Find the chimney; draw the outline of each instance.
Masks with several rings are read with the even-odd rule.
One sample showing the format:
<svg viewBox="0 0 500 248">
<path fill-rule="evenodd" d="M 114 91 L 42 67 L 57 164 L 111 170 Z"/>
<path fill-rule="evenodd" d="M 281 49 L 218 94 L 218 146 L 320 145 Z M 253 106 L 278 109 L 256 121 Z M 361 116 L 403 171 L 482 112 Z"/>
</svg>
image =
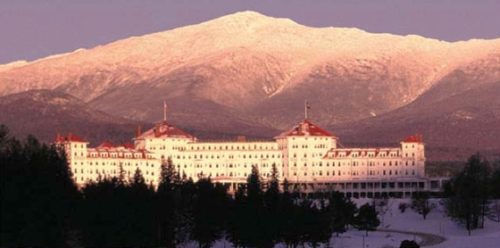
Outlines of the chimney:
<svg viewBox="0 0 500 248">
<path fill-rule="evenodd" d="M 138 125 L 137 129 L 136 130 L 136 137 L 137 137 L 141 136 L 142 132 L 141 129 L 141 125 Z"/>
</svg>

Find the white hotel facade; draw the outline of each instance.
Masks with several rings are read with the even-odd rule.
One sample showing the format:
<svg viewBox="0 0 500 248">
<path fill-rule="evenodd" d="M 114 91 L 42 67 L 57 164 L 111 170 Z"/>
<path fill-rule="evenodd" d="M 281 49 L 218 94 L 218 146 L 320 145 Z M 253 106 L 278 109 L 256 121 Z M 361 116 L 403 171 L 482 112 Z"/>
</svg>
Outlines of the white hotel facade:
<svg viewBox="0 0 500 248">
<path fill-rule="evenodd" d="M 336 190 L 354 197 L 369 197 L 388 196 L 407 197 L 413 192 L 423 190 L 437 190 L 440 186 L 434 185 L 425 177 L 425 161 L 424 144 L 421 136 L 415 135 L 403 139 L 398 147 L 346 148 L 340 146 L 338 138 L 310 121 L 305 119 L 289 130 L 280 134 L 270 141 L 250 141 L 242 139 L 231 141 L 202 141 L 167 122 L 165 113 L 164 121 L 158 123 L 151 129 L 137 135 L 133 140 L 134 144 L 116 145 L 106 142 L 94 148 L 88 147 L 88 142 L 75 135 L 60 136 L 56 137 L 56 143 L 64 147 L 72 174 L 77 185 L 81 186 L 90 181 L 94 181 L 101 177 L 119 176 L 120 166 L 128 177 L 133 175 L 138 167 L 148 184 L 157 185 L 159 180 L 161 164 L 170 158 L 178 172 L 195 181 L 203 177 L 209 177 L 215 182 L 219 182 L 229 185 L 230 192 L 238 188 L 238 184 L 245 183 L 253 165 L 256 166 L 264 180 L 270 176 L 274 164 L 277 168 L 280 181 L 287 180 L 291 186 L 303 192 L 327 191 Z"/>
</svg>

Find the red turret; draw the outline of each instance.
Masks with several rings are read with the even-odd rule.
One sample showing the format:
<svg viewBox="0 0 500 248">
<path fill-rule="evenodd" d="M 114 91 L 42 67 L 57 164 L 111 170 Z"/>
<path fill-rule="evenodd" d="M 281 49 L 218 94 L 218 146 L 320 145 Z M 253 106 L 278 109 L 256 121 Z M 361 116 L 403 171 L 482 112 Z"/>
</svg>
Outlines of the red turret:
<svg viewBox="0 0 500 248">
<path fill-rule="evenodd" d="M 78 136 L 70 133 L 66 136 L 62 136 L 64 135 L 57 134 L 55 140 L 56 143 L 69 142 L 86 142 L 85 140 Z"/>
<path fill-rule="evenodd" d="M 416 135 L 412 135 L 407 137 L 403 140 L 403 142 L 414 143 L 423 143 L 423 136 L 419 134 L 414 134 Z"/>
<path fill-rule="evenodd" d="M 309 120 L 305 119 L 291 129 L 285 132 L 282 133 L 277 137 L 280 138 L 291 136 L 321 136 L 334 137 L 331 133 L 325 130 L 309 121 Z"/>
</svg>

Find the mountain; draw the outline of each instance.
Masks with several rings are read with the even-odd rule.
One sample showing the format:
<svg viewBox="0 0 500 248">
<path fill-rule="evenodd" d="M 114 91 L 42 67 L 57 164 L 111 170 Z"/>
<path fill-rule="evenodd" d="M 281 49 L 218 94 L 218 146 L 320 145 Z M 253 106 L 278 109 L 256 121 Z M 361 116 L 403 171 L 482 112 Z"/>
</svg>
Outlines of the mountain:
<svg viewBox="0 0 500 248">
<path fill-rule="evenodd" d="M 114 142 L 130 142 L 138 127 L 145 129 L 151 128 L 153 124 L 116 117 L 93 108 L 86 103 L 71 95 L 57 91 L 49 90 L 31 90 L 0 97 L 0 124 L 5 124 L 13 135 L 23 137 L 29 134 L 33 134 L 44 142 L 52 142 L 58 133 L 62 134 L 73 133 L 81 136 L 92 143 L 97 144 L 104 140 L 110 140 Z M 246 134 L 254 138 L 270 137 L 278 131 L 259 126 L 251 126 L 247 123 L 235 121 L 225 122 L 218 127 L 208 126 L 198 129 L 194 129 L 187 127 L 181 127 L 203 139 L 220 138 L 233 138 L 241 133 L 241 129 Z M 213 113 L 222 119 L 231 117 L 221 113 Z M 172 122 L 176 123 L 176 118 L 182 119 L 182 115 L 175 115 Z M 204 119 L 198 118 L 196 123 L 201 126 Z M 226 126 L 228 130 L 220 130 Z"/>
<path fill-rule="evenodd" d="M 385 144 L 390 143 L 409 133 L 420 133 L 424 135 L 426 142 L 430 145 L 429 154 L 433 158 L 443 160 L 464 160 L 471 154 L 479 150 L 486 155 L 495 156 L 500 156 L 500 96 L 500 61 L 499 57 L 491 57 L 484 60 L 478 61 L 457 69 L 444 78 L 436 85 L 424 93 L 412 103 L 383 115 L 344 125 L 338 125 L 332 128 L 351 142 L 360 143 L 368 141 Z M 480 81 L 475 75 L 481 76 Z"/>
<path fill-rule="evenodd" d="M 0 123 L 6 125 L 12 134 L 18 136 L 22 137 L 28 134 L 34 134 L 40 139 L 46 142 L 52 142 L 58 133 L 65 134 L 73 132 L 95 142 L 105 139 L 110 139 L 117 141 L 129 142 L 135 131 L 138 124 L 132 121 L 117 117 L 113 117 L 100 111 L 88 107 L 87 104 L 76 98 L 67 94 L 59 92 L 47 90 L 31 90 L 25 92 L 8 95 L 0 98 Z"/>
<path fill-rule="evenodd" d="M 472 153 L 480 152 L 489 158 L 500 157 L 500 143 L 498 138 L 500 134 L 500 102 L 497 96 L 500 89 L 500 82 L 493 84 L 484 85 L 424 107 L 413 105 L 397 110 L 387 114 L 348 125 L 335 126 L 338 134 L 346 140 L 355 144 L 362 144 L 368 141 L 372 144 L 390 144 L 409 133 L 422 133 L 425 141 L 428 145 L 426 155 L 434 160 L 466 160 Z M 489 110 L 485 109 L 483 104 L 490 104 L 494 106 Z"/>
<path fill-rule="evenodd" d="M 29 62 L 23 61 L 0 66 L 0 97 L 35 89 L 47 89 L 72 95 L 81 100 L 87 107 L 128 119 L 150 123 L 161 119 L 163 99 L 167 99 L 170 109 L 169 117 L 178 126 L 204 133 L 235 133 L 269 137 L 303 119 L 304 99 L 311 103 L 310 117 L 321 125 L 342 128 L 341 133 L 355 133 L 344 128 L 390 114 L 420 102 L 442 104 L 454 94 L 460 94 L 480 85 L 500 82 L 498 63 L 500 56 L 500 39 L 447 42 L 411 35 L 374 34 L 353 28 L 315 28 L 304 26 L 287 19 L 269 17 L 247 10 L 198 24 L 137 37 L 132 37 L 89 49 L 82 49 Z M 404 112 L 413 117 L 416 106 Z M 491 106 L 476 106 L 487 112 Z M 345 139 L 358 137 L 350 135 Z"/>
</svg>

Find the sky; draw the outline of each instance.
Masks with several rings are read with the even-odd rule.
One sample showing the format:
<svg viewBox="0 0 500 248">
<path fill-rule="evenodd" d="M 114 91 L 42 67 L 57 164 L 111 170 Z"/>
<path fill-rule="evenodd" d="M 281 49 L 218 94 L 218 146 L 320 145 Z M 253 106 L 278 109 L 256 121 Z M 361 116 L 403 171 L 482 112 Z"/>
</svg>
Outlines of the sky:
<svg viewBox="0 0 500 248">
<path fill-rule="evenodd" d="M 500 0 L 308 0 L 135 0 L 0 0 L 0 64 L 18 60 L 32 60 L 54 54 L 73 51 L 79 48 L 89 48 L 124 38 L 166 30 L 186 25 L 198 23 L 238 11 L 252 10 L 271 16 L 288 18 L 305 25 L 317 27 L 354 27 L 375 33 L 414 34 L 450 41 L 465 40 L 476 38 L 490 39 L 500 37 Z"/>
</svg>

